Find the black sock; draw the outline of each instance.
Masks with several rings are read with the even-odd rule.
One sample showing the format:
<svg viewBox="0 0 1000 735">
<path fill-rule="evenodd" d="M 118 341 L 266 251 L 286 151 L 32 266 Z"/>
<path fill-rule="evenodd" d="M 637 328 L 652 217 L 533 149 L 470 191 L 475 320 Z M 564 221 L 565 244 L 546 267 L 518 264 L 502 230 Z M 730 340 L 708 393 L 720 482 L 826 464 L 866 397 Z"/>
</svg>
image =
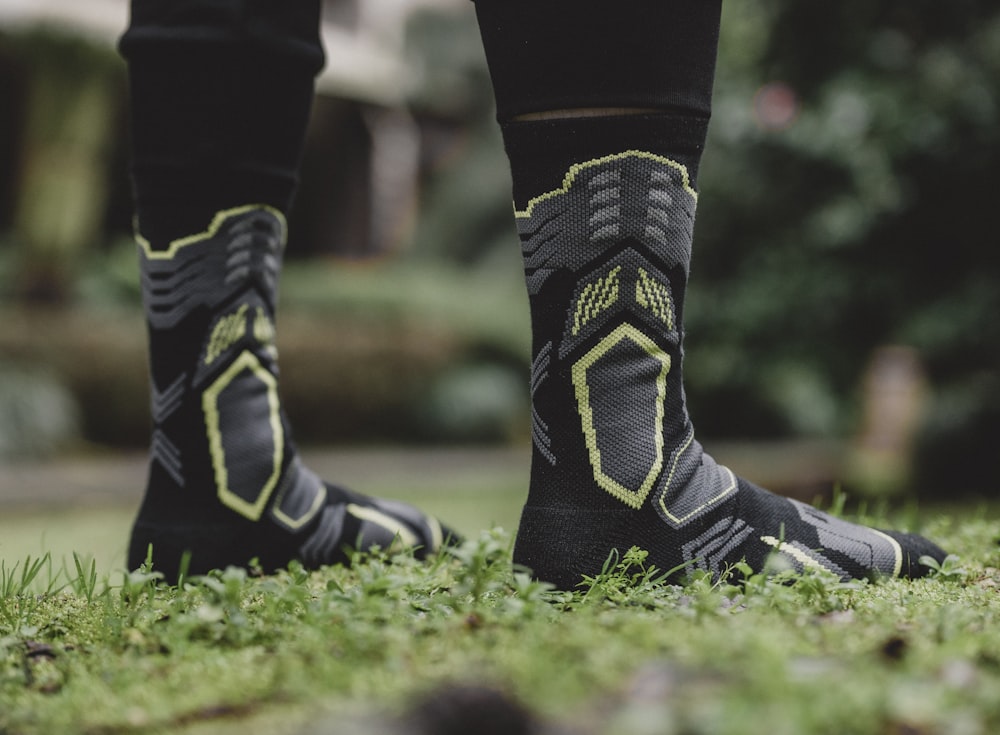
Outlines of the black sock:
<svg viewBox="0 0 1000 735">
<path fill-rule="evenodd" d="M 151 545 L 155 568 L 174 578 L 187 554 L 190 574 L 248 562 L 254 557 L 269 571 L 296 559 L 311 567 L 349 560 L 347 548 L 389 547 L 396 539 L 425 553 L 436 549 L 450 532 L 409 505 L 362 496 L 324 482 L 300 463 L 280 401 L 274 332 L 277 286 L 286 238 L 285 212 L 290 204 L 312 95 L 313 76 L 323 57 L 317 39 L 318 1 L 284 4 L 250 0 L 222 0 L 216 3 L 167 0 L 133 4 L 133 23 L 122 42 L 131 73 L 140 271 L 149 336 L 153 424 L 149 479 L 130 542 L 128 562 L 131 569 L 143 562 Z"/>
<path fill-rule="evenodd" d="M 480 23 L 497 94 L 498 113 L 511 162 L 518 229 L 522 243 L 533 326 L 533 452 L 531 484 L 516 543 L 514 559 L 560 587 L 573 587 L 584 574 L 597 574 L 611 552 L 641 546 L 660 570 L 700 568 L 718 574 L 742 559 L 760 571 L 770 556 L 779 555 L 795 568 L 822 567 L 846 579 L 876 574 L 919 576 L 921 554 L 944 557 L 939 548 L 917 536 L 876 531 L 845 522 L 757 488 L 716 463 L 697 443 L 685 406 L 682 376 L 683 310 L 696 205 L 696 167 L 708 121 L 715 50 L 718 2 L 616 3 L 613 9 L 586 3 L 478 0 Z M 523 119 L 526 113 L 603 109 L 641 110 L 645 113 L 574 119 L 562 112 L 556 120 Z"/>
<path fill-rule="evenodd" d="M 152 544 L 155 567 L 169 576 L 177 575 L 184 554 L 190 554 L 189 573 L 247 563 L 255 556 L 266 571 L 279 568 L 296 559 L 311 567 L 349 560 L 347 548 L 390 547 L 395 539 L 424 553 L 435 550 L 452 533 L 411 506 L 359 495 L 322 481 L 299 461 L 278 392 L 274 325 L 277 282 L 285 240 L 285 221 L 280 212 L 258 204 L 218 212 L 204 230 L 174 241 L 163 251 L 140 244 L 139 257 L 150 342 L 153 428 L 149 477 L 143 502 L 133 528 L 129 552 L 130 569 L 141 564 Z"/>
</svg>

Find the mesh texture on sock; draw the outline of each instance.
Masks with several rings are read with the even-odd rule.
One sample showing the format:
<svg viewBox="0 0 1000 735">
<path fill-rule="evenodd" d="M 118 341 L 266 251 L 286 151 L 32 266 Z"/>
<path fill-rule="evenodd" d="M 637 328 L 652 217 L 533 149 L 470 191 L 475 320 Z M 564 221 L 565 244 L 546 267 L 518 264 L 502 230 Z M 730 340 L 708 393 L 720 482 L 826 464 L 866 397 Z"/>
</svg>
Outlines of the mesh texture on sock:
<svg viewBox="0 0 1000 735">
<path fill-rule="evenodd" d="M 515 559 L 543 578 L 569 588 L 584 574 L 597 574 L 610 553 L 640 546 L 660 570 L 700 568 L 718 574 L 742 559 L 761 570 L 769 557 L 778 557 L 794 569 L 823 568 L 845 579 L 879 575 L 920 575 L 919 555 L 944 556 L 937 547 L 918 537 L 881 532 L 832 517 L 800 503 L 765 492 L 715 462 L 697 441 L 685 405 L 683 385 L 683 310 L 697 197 L 684 166 L 669 158 L 637 149 L 574 164 L 559 187 L 536 196 L 515 213 L 522 245 L 533 327 L 532 414 L 533 455 L 531 485 L 515 549 Z"/>
<path fill-rule="evenodd" d="M 267 206 L 249 205 L 218 213 L 206 230 L 175 241 L 165 250 L 153 250 L 140 237 L 139 252 L 142 287 L 150 340 L 153 428 L 148 485 L 132 536 L 128 563 L 133 567 L 142 562 L 151 543 L 154 561 L 164 573 L 175 574 L 184 553 L 191 552 L 189 572 L 248 563 L 254 556 L 265 569 L 279 568 L 296 558 L 312 567 L 349 560 L 348 548 L 387 547 L 396 539 L 425 553 L 436 549 L 451 532 L 408 505 L 362 496 L 325 483 L 299 462 L 278 392 L 274 321 L 278 277 L 285 240 L 285 222 L 281 213 Z"/>
</svg>

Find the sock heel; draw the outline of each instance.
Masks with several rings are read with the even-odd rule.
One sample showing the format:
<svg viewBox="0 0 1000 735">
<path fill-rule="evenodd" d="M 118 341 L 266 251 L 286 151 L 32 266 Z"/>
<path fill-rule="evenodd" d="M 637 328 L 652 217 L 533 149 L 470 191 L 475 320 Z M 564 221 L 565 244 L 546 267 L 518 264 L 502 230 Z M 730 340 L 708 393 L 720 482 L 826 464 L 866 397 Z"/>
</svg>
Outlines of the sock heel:
<svg viewBox="0 0 1000 735">
<path fill-rule="evenodd" d="M 553 584 L 560 589 L 572 590 L 578 587 L 584 575 L 595 576 L 601 572 L 610 554 L 616 549 L 620 556 L 634 544 L 624 540 L 635 536 L 634 525 L 635 511 L 592 511 L 577 509 L 525 506 L 522 513 L 513 556 L 515 564 L 529 568 L 534 577 Z"/>
<path fill-rule="evenodd" d="M 175 582 L 185 555 L 190 555 L 187 574 L 204 574 L 213 569 L 222 569 L 235 563 L 246 565 L 253 555 L 248 552 L 247 558 L 236 561 L 234 557 L 234 549 L 246 549 L 261 548 L 267 551 L 268 556 L 288 562 L 290 550 L 275 549 L 280 542 L 276 539 L 269 539 L 263 544 L 258 536 L 256 545 L 241 524 L 175 524 L 139 521 L 134 524 L 129 542 L 128 569 L 136 569 L 145 561 L 151 544 L 154 569 L 163 573 L 167 582 Z M 274 559 L 259 557 L 259 561 L 266 569 L 274 565 Z"/>
</svg>

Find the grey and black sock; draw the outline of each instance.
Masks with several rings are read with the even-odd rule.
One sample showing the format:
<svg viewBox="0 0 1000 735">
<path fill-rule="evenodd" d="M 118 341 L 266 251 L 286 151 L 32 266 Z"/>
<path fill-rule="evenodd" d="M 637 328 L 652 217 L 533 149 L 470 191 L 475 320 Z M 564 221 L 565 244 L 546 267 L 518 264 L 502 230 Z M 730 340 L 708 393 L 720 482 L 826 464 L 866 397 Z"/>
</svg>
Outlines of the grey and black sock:
<svg viewBox="0 0 1000 735">
<path fill-rule="evenodd" d="M 348 560 L 347 548 L 387 547 L 397 540 L 424 553 L 435 550 L 450 534 L 434 520 L 408 505 L 362 496 L 322 481 L 299 461 L 280 401 L 274 331 L 277 285 L 286 238 L 285 216 L 294 192 L 313 94 L 313 77 L 324 61 L 319 36 L 320 2 L 262 3 L 249 0 L 134 0 L 129 28 L 120 42 L 131 80 L 132 153 L 142 287 L 149 336 L 153 425 L 149 479 L 131 537 L 128 560 L 131 569 L 142 563 L 151 545 L 154 566 L 172 579 L 187 554 L 191 573 L 257 560 L 268 571 L 298 560 L 311 567 Z"/>
<path fill-rule="evenodd" d="M 877 574 L 920 576 L 919 556 L 944 557 L 942 550 L 920 537 L 857 526 L 757 488 L 714 461 L 697 441 L 685 405 L 683 378 L 684 307 L 697 199 L 697 170 L 709 122 L 721 2 L 624 0 L 613 7 L 576 0 L 475 0 L 512 176 L 516 219 L 522 245 L 533 332 L 531 389 L 533 452 L 530 487 L 515 546 L 515 559 L 544 579 L 568 589 L 601 570 L 610 553 L 640 546 L 660 570 L 699 568 L 718 574 L 742 559 L 759 571 L 774 553 L 796 568 L 821 567 L 847 579 Z"/>
<path fill-rule="evenodd" d="M 436 550 L 451 533 L 432 518 L 403 503 L 371 498 L 325 483 L 299 461 L 280 400 L 274 330 L 278 279 L 285 240 L 285 221 L 280 212 L 264 205 L 250 205 L 219 212 L 204 231 L 173 241 L 167 248 L 155 250 L 139 237 L 141 280 L 149 333 L 153 422 L 149 478 L 144 499 L 132 532 L 128 561 L 131 569 L 142 563 L 151 544 L 154 566 L 171 578 L 189 554 L 189 573 L 249 563 L 255 557 L 265 570 L 275 570 L 295 559 L 312 568 L 349 560 L 349 549 L 388 548 L 397 542 L 416 548 L 419 555 Z"/>
<path fill-rule="evenodd" d="M 534 450 L 530 491 L 518 534 L 514 560 L 563 588 L 599 571 L 610 553 L 638 546 L 650 552 L 649 562 L 661 569 L 703 569 L 717 575 L 741 559 L 761 571 L 770 555 L 781 554 L 793 568 L 823 568 L 845 579 L 879 575 L 916 577 L 928 571 L 917 562 L 925 554 L 943 559 L 943 552 L 929 541 L 913 535 L 874 530 L 830 516 L 800 502 L 773 495 L 734 475 L 701 448 L 686 410 L 683 385 L 683 307 L 697 197 L 683 164 L 645 151 L 626 151 L 573 165 L 559 188 L 541 193 L 516 212 L 535 333 L 532 384 Z"/>
</svg>

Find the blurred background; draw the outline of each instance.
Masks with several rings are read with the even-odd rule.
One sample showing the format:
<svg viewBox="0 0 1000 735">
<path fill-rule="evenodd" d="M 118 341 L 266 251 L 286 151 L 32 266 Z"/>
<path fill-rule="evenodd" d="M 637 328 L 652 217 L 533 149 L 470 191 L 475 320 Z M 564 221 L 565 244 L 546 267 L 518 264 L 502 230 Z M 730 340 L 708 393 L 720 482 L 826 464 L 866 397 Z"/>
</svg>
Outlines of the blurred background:
<svg viewBox="0 0 1000 735">
<path fill-rule="evenodd" d="M 1000 207 L 1000 7 L 992 0 L 842 0 L 836 3 L 725 2 L 714 117 L 700 179 L 701 193 L 687 320 L 686 390 L 701 440 L 734 468 L 778 490 L 810 498 L 839 485 L 858 497 L 995 498 L 994 466 L 1000 429 Z M 528 317 L 510 201 L 510 185 L 472 5 L 468 0 L 327 0 L 323 31 L 329 62 L 320 79 L 283 277 L 279 336 L 284 400 L 301 443 L 317 453 L 391 446 L 409 457 L 443 456 L 472 467 L 518 468 L 510 482 L 522 490 L 528 453 Z M 125 70 L 113 46 L 127 19 L 127 0 L 0 0 L 0 476 L 0 493 L 29 500 L 73 479 L 85 484 L 90 458 L 111 460 L 91 484 L 100 490 L 119 468 L 137 501 L 149 425 L 145 339 L 131 229 Z"/>
</svg>

